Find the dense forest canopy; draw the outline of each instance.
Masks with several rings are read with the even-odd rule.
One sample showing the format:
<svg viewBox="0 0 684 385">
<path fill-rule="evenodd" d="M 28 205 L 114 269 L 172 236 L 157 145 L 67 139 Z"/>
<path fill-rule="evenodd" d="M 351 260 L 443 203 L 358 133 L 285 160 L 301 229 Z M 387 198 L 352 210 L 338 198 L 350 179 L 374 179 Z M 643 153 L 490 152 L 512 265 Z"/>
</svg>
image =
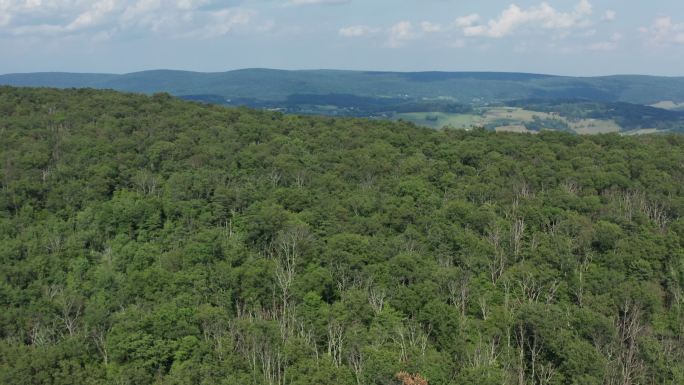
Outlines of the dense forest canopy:
<svg viewBox="0 0 684 385">
<path fill-rule="evenodd" d="M 581 385 L 684 384 L 684 137 L 675 134 L 634 137 L 614 135 L 580 136 L 549 131 L 534 135 L 423 129 L 410 123 L 298 116 L 180 101 L 165 94 L 146 96 L 94 90 L 24 89 L 1 87 L 0 100 L 0 384 L 243 384 L 266 385 L 346 384 Z"/>
</svg>

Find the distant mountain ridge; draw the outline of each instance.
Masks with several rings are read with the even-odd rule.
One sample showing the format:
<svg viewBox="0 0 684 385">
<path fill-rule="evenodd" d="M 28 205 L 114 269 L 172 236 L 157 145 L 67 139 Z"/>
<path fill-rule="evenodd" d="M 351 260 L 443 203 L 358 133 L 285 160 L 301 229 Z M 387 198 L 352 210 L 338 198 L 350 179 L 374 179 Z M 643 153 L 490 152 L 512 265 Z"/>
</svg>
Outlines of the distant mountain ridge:
<svg viewBox="0 0 684 385">
<path fill-rule="evenodd" d="M 445 98 L 459 103 L 494 103 L 525 99 L 580 99 L 605 102 L 623 102 L 648 105 L 663 101 L 684 102 L 684 77 L 665 77 L 634 75 L 626 75 L 591 77 L 575 77 L 535 74 L 495 72 L 395 72 L 331 70 L 303 70 L 244 69 L 232 71 L 207 73 L 171 70 L 155 70 L 122 74 L 99 74 L 50 72 L 0 75 L 0 85 L 66 88 L 92 88 L 144 93 L 167 92 L 175 96 L 194 95 L 209 95 L 226 99 L 252 99 L 262 101 L 285 101 L 292 95 L 303 94 L 342 94 L 372 97 L 423 99 Z"/>
</svg>

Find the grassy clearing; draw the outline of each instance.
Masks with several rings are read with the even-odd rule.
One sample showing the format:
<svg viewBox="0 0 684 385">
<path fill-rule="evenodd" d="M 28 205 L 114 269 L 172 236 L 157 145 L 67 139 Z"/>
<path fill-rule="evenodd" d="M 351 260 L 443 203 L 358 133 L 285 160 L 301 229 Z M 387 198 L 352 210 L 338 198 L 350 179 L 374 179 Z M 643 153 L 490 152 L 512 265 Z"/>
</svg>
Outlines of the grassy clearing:
<svg viewBox="0 0 684 385">
<path fill-rule="evenodd" d="M 494 130 L 502 132 L 521 132 L 525 133 L 532 132 L 525 127 L 525 123 L 533 122 L 535 117 L 545 120 L 561 120 L 567 123 L 572 130 L 579 134 L 595 134 L 621 132 L 621 127 L 612 120 L 584 119 L 577 121 L 571 121 L 556 114 L 528 110 L 510 107 L 496 107 L 483 110 L 481 115 L 471 114 L 457 114 L 434 112 L 401 113 L 393 115 L 395 120 L 401 119 L 413 122 L 418 125 L 438 129 L 445 127 L 460 129 L 467 129 L 477 126 L 500 123 Z M 640 130 L 636 133 L 647 133 L 651 130 Z"/>
<path fill-rule="evenodd" d="M 535 116 L 541 119 L 555 119 L 565 121 L 570 127 L 574 131 L 579 134 L 594 134 L 620 132 L 622 128 L 611 120 L 584 119 L 577 121 L 571 121 L 556 114 L 532 111 L 518 108 L 500 107 L 502 108 L 491 108 L 484 113 L 486 123 L 495 122 L 498 120 L 518 121 L 522 124 L 533 121 Z M 520 132 L 517 124 L 512 124 L 497 128 L 497 131 L 502 130 Z"/>
<path fill-rule="evenodd" d="M 485 120 L 489 122 L 503 119 L 510 120 L 514 120 L 524 122 L 528 122 L 533 120 L 534 116 L 544 119 L 550 119 L 554 117 L 552 114 L 521 109 L 522 108 L 504 107 L 499 107 L 495 108 L 491 108 L 486 110 L 484 114 Z"/>
<path fill-rule="evenodd" d="M 529 131 L 524 125 L 506 125 L 504 126 L 500 126 L 496 128 L 495 129 L 496 132 L 505 132 L 524 133 L 537 133 L 533 131 Z"/>
<path fill-rule="evenodd" d="M 611 120 L 583 119 L 576 122 L 568 122 L 570 126 L 573 130 L 579 134 L 596 134 L 617 132 L 621 132 L 621 127 L 613 121 Z"/>
<path fill-rule="evenodd" d="M 483 115 L 485 124 L 494 123 L 498 121 L 507 121 L 512 123 L 508 125 L 517 125 L 513 122 L 517 122 L 521 124 L 534 121 L 535 117 L 545 120 L 557 119 L 564 120 L 565 119 L 555 114 L 534 111 L 511 107 L 496 107 L 484 110 Z"/>
<path fill-rule="evenodd" d="M 482 123 L 483 119 L 481 116 L 472 114 L 459 114 L 435 112 L 419 112 L 415 113 L 404 113 L 396 114 L 394 118 L 410 121 L 418 125 L 436 129 L 440 129 L 444 127 L 448 127 L 458 129 L 469 129 Z"/>
<path fill-rule="evenodd" d="M 642 135 L 653 134 L 661 132 L 662 134 L 663 130 L 659 130 L 655 128 L 649 128 L 647 129 L 641 129 L 628 131 L 623 133 L 625 135 L 630 135 L 628 136 L 635 135 Z"/>
<path fill-rule="evenodd" d="M 684 103 L 679 103 L 669 100 L 665 100 L 667 101 L 663 101 L 650 105 L 653 107 L 669 110 L 678 111 L 683 111 L 684 109 Z"/>
</svg>

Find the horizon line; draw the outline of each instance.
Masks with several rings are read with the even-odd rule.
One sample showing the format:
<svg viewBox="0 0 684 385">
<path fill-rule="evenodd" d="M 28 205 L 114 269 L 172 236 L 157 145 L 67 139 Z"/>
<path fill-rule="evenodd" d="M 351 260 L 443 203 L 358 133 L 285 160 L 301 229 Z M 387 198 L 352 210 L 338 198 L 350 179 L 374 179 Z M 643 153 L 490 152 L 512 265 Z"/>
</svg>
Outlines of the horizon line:
<svg viewBox="0 0 684 385">
<path fill-rule="evenodd" d="M 218 74 L 242 71 L 255 71 L 259 70 L 270 71 L 295 72 L 313 72 L 318 71 L 341 72 L 366 73 L 410 74 L 423 73 L 466 74 L 470 73 L 475 74 L 505 74 L 534 75 L 552 77 L 581 78 L 593 78 L 610 77 L 631 76 L 665 78 L 682 78 L 684 75 L 659 75 L 640 73 L 619 73 L 595 75 L 569 75 L 537 72 L 515 71 L 473 70 L 418 70 L 414 71 L 380 70 L 374 69 L 370 70 L 350 69 L 320 68 L 284 69 L 280 68 L 258 67 L 247 67 L 218 71 L 202 71 L 182 69 L 162 68 L 156 68 L 127 72 L 89 72 L 67 71 L 48 71 L 14 72 L 2 73 L 0 76 L 44 74 L 96 75 L 102 75 L 121 76 L 152 72 L 182 72 L 200 74 Z"/>
</svg>

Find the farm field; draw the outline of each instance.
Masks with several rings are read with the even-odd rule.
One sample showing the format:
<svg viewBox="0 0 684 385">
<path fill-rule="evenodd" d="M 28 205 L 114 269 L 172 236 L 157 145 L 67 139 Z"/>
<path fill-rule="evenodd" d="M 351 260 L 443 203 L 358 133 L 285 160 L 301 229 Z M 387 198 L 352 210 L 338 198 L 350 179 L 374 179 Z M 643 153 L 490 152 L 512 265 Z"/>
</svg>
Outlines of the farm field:
<svg viewBox="0 0 684 385">
<path fill-rule="evenodd" d="M 533 111 L 514 107 L 494 107 L 479 110 L 480 114 L 461 114 L 434 112 L 419 112 L 394 114 L 393 120 L 402 120 L 409 121 L 421 126 L 437 129 L 448 127 L 456 129 L 469 129 L 473 127 L 483 126 L 498 132 L 536 132 L 529 128 L 530 123 L 537 121 L 558 121 L 568 126 L 570 131 L 580 134 L 596 134 L 616 132 L 621 132 L 621 127 L 612 120 L 584 119 L 574 121 L 551 113 Z"/>
<path fill-rule="evenodd" d="M 535 116 L 542 119 L 547 119 L 560 118 L 553 114 L 541 112 L 526 110 L 521 108 L 509 107 L 496 107 L 487 109 L 484 111 L 485 122 L 492 122 L 498 120 L 515 120 L 523 122 L 529 122 L 533 121 Z"/>
<path fill-rule="evenodd" d="M 676 111 L 680 111 L 684 110 L 684 103 L 679 103 L 669 100 L 665 101 L 662 101 L 651 105 L 651 107 L 660 108 L 662 109 Z"/>
<path fill-rule="evenodd" d="M 618 124 L 611 120 L 583 119 L 575 122 L 569 122 L 571 129 L 575 132 L 579 134 L 600 134 L 605 133 L 620 132 L 621 128 Z"/>
<path fill-rule="evenodd" d="M 635 136 L 636 135 L 645 135 L 658 133 L 660 130 L 653 128 L 649 128 L 651 129 L 644 129 L 634 130 L 623 132 L 623 135 Z"/>
<path fill-rule="evenodd" d="M 496 133 L 497 132 L 503 132 L 522 133 L 536 133 L 533 131 L 531 131 L 527 129 L 524 125 L 503 125 L 505 126 L 500 126 L 495 128 Z"/>
<path fill-rule="evenodd" d="M 395 114 L 393 120 L 400 120 L 398 119 L 409 121 L 421 126 L 437 129 L 440 129 L 446 127 L 458 129 L 468 129 L 482 124 L 484 119 L 482 116 L 474 114 L 460 114 L 436 112 L 415 112 L 413 113 L 403 113 Z"/>
</svg>

